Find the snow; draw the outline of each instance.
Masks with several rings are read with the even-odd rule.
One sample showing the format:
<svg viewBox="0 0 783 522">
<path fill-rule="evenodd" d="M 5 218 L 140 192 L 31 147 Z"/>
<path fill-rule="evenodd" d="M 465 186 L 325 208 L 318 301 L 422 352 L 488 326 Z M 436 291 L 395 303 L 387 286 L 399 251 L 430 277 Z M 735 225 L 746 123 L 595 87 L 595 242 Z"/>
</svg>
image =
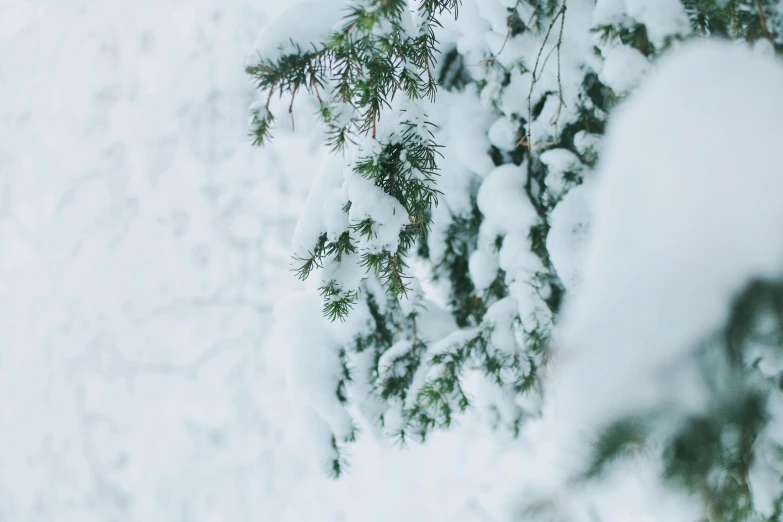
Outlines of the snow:
<svg viewBox="0 0 783 522">
<path fill-rule="evenodd" d="M 333 205 L 335 198 L 340 197 L 341 189 L 343 181 L 341 161 L 324 158 L 303 207 L 293 235 L 292 251 L 294 256 L 302 258 L 307 258 L 317 243 L 321 235 L 328 231 L 332 237 L 337 236 L 343 231 L 339 228 L 345 221 L 344 215 L 341 211 L 342 205 L 338 207 Z"/>
<path fill-rule="evenodd" d="M 310 429 L 317 434 L 310 440 L 323 443 L 316 449 L 320 462 L 326 473 L 330 468 L 333 457 L 330 444 L 330 436 L 322 436 L 326 427 L 340 442 L 349 437 L 353 429 L 353 420 L 337 399 L 336 392 L 342 369 L 337 356 L 341 346 L 330 332 L 321 312 L 320 301 L 317 295 L 302 292 L 287 295 L 276 304 L 274 314 L 276 321 L 272 339 L 286 347 L 288 370 L 289 393 L 293 404 L 310 404 L 319 420 L 307 415 Z"/>
<path fill-rule="evenodd" d="M 508 164 L 497 167 L 488 174 L 481 186 L 477 198 L 477 203 L 486 221 L 495 225 L 503 232 L 519 231 L 527 235 L 528 230 L 535 220 L 536 216 L 534 209 L 530 203 L 524 188 L 527 177 L 524 166 L 519 167 L 512 164 Z"/>
<path fill-rule="evenodd" d="M 423 14 L 423 0 L 408 0 L 408 9 L 410 13 L 411 20 L 414 30 L 413 34 L 420 34 L 426 27 L 426 20 Z"/>
<path fill-rule="evenodd" d="M 484 317 L 487 324 L 492 326 L 491 341 L 491 346 L 502 353 L 512 356 L 518 354 L 519 350 L 514 329 L 514 319 L 517 313 L 518 304 L 514 298 L 505 298 L 491 305 Z"/>
<path fill-rule="evenodd" d="M 699 520 L 701 515 L 701 507 L 695 499 L 682 493 L 673 491 L 659 483 L 660 466 L 655 464 L 652 459 L 639 458 L 620 464 L 609 477 L 594 486 L 594 490 L 585 492 L 586 497 L 594 499 L 591 506 L 595 512 L 600 513 L 601 521 L 612 522 L 624 522 L 630 520 L 650 522 L 673 520 Z"/>
<path fill-rule="evenodd" d="M 586 68 L 598 68 L 600 62 L 593 52 L 594 46 L 593 37 L 590 31 L 594 4 L 591 0 L 573 0 L 569 2 L 559 53 L 554 52 L 558 46 L 560 22 L 556 22 L 549 40 L 544 44 L 542 36 L 527 30 L 511 38 L 508 33 L 508 2 L 465 0 L 461 8 L 462 15 L 455 25 L 460 35 L 456 47 L 465 55 L 471 74 L 487 81 L 480 95 L 486 106 L 496 102 L 506 118 L 511 118 L 514 114 L 528 120 L 530 106 L 535 106 L 546 96 L 544 111 L 534 120 L 530 134 L 534 143 L 551 141 L 557 130 L 578 118 L 579 88 Z M 509 149 L 510 135 L 508 124 L 498 122 L 490 138 L 500 149 Z M 484 72 L 479 64 L 491 57 L 511 74 L 509 85 L 504 84 L 505 77 L 496 67 Z M 490 29 L 482 32 L 477 18 L 484 20 Z M 516 2 L 517 6 L 524 11 L 524 3 Z M 563 89 L 561 105 L 559 96 L 561 84 Z M 533 88 L 533 71 L 537 66 Z"/>
<path fill-rule="evenodd" d="M 619 24 L 629 26 L 628 19 L 632 20 L 645 25 L 649 39 L 656 47 L 660 47 L 668 37 L 683 36 L 690 33 L 690 24 L 684 8 L 680 0 L 597 0 L 593 16 L 593 25 L 598 26 Z"/>
<path fill-rule="evenodd" d="M 778 450 L 783 440 L 783 393 L 773 389 L 767 405 L 770 416 L 770 422 L 758 438 L 758 442 L 754 446 L 754 459 L 749 472 L 749 481 L 753 497 L 754 507 L 760 513 L 766 516 L 771 516 L 774 510 L 774 502 L 780 494 L 779 483 L 783 471 Z"/>
<path fill-rule="evenodd" d="M 778 235 L 783 223 L 783 208 L 776 203 L 783 193 L 779 172 L 783 164 L 776 148 L 783 135 L 777 116 L 783 112 L 783 103 L 778 94 L 783 87 L 783 67 L 774 59 L 723 43 L 699 42 L 664 58 L 639 90 L 614 113 L 599 171 L 601 185 L 594 206 L 596 210 L 582 285 L 568 308 L 560 339 L 563 362 L 557 376 L 559 405 L 578 421 L 600 422 L 648 407 L 673 402 L 681 408 L 697 407 L 701 396 L 690 382 L 683 360 L 724 321 L 733 298 L 751 278 L 776 278 L 783 266 L 783 246 Z M 676 364 L 684 372 L 681 383 L 669 372 Z M 732 121 L 735 132 L 721 132 L 725 121 Z"/>
<path fill-rule="evenodd" d="M 574 187 L 563 179 L 582 163 L 562 145 L 533 151 L 549 170 L 546 182 L 554 206 L 546 248 L 569 294 L 547 394 L 517 397 L 477 374 L 466 375 L 466 388 L 479 407 L 464 416 L 450 433 L 433 433 L 427 445 L 396 449 L 381 437 L 380 413 L 388 435 L 401 427 L 401 414 L 430 375 L 422 365 L 406 400 L 387 405 L 369 397 L 367 378 L 346 383 L 347 407 L 336 398 L 342 346 L 372 332 L 370 311 L 361 299 L 345 322 L 325 321 L 316 287 L 332 278 L 345 290 L 357 289 L 365 275 L 357 253 L 327 263 L 305 284 L 290 274 L 290 253 L 305 257 L 324 233 L 333 241 L 350 225 L 371 217 L 378 225 L 361 251 L 395 250 L 399 232 L 410 220 L 399 202 L 350 170 L 351 161 L 377 153 L 383 140 L 396 139 L 400 113 L 421 124 L 424 113 L 398 100 L 379 122 L 377 139 L 368 138 L 341 157 L 321 148 L 315 101 L 302 95 L 295 104 L 297 137 L 283 124 L 272 148 L 251 149 L 244 124 L 248 106 L 262 118 L 268 110 L 241 69 L 259 27 L 265 26 L 248 63 L 315 43 L 339 25 L 345 1 L 287 2 L 232 0 L 40 3 L 9 0 L 0 7 L 0 136 L 0 375 L 0 519 L 16 521 L 325 520 L 417 520 L 463 522 L 512 519 L 530 499 L 552 499 L 565 517 L 611 521 L 697 519 L 700 506 L 659 486 L 654 459 L 633 458 L 585 489 L 568 482 L 585 457 L 585 432 L 624 413 L 659 405 L 698 409 L 704 396 L 686 361 L 695 346 L 723 322 L 731 299 L 751 277 L 778 277 L 783 263 L 780 156 L 783 72 L 763 40 L 751 51 L 724 44 L 689 44 L 653 68 L 641 54 L 616 43 L 599 45 L 604 61 L 595 56 L 591 22 L 644 23 L 655 46 L 689 29 L 679 0 L 569 0 L 562 50 L 538 70 L 531 100 L 544 106 L 532 127 L 532 142 L 548 140 L 577 116 L 585 72 L 596 70 L 618 95 L 630 94 L 613 116 L 607 141 L 584 130 L 573 143 L 583 157 L 604 153 L 596 172 L 581 170 L 585 183 Z M 484 218 L 468 270 L 480 292 L 504 269 L 510 296 L 492 304 L 480 327 L 458 330 L 432 280 L 415 284 L 401 308 L 418 314 L 418 336 L 432 355 L 449 352 L 491 327 L 491 351 L 520 355 L 526 332 L 548 333 L 554 319 L 543 301 L 552 290 L 536 278 L 546 269 L 531 251 L 530 228 L 542 222 L 526 190 L 528 164 L 494 167 L 489 148 L 515 149 L 519 117 L 527 118 L 533 74 L 518 72 L 555 48 L 526 33 L 507 40 L 507 15 L 515 0 L 464 0 L 459 22 L 446 22 L 438 37 L 463 52 L 471 74 L 487 83 L 479 97 L 474 84 L 459 92 L 439 92 L 438 103 L 423 106 L 442 145 L 440 199 L 429 240 L 432 263 L 443 257 L 443 238 L 454 217 L 469 215 L 474 188 Z M 750 478 L 759 511 L 768 513 L 776 493 L 768 484 L 782 472 L 775 446 L 783 440 L 780 424 L 772 422 L 760 439 Z M 347 475 L 333 483 L 323 474 L 335 457 L 332 438 L 341 443 L 357 429 L 359 441 L 346 447 Z M 372 375 L 374 353 L 347 353 L 352 378 Z M 523 414 L 530 417 L 519 442 L 488 429 L 485 422 L 510 426 Z M 499 62 L 511 70 L 510 82 L 475 65 L 503 47 Z M 403 340 L 381 357 L 380 371 L 393 371 L 393 358 L 412 348 Z M 332 107 L 333 124 L 344 126 L 357 112 L 347 103 Z M 382 287 L 371 278 L 360 287 L 385 307 Z M 776 372 L 782 362 L 759 349 L 761 371 Z M 779 420 L 783 399 L 776 393 L 767 407 Z M 419 0 L 409 0 L 412 26 L 417 29 Z M 274 114 L 285 114 L 289 100 L 271 100 Z"/>
<path fill-rule="evenodd" d="M 649 68 L 649 61 L 636 49 L 626 45 L 620 44 L 601 51 L 605 59 L 600 75 L 601 81 L 611 88 L 619 95 L 626 94 L 639 84 L 642 77 Z"/>
<path fill-rule="evenodd" d="M 323 42 L 328 41 L 331 33 L 342 29 L 341 21 L 344 15 L 343 10 L 345 6 L 342 1 L 329 0 L 319 1 L 306 1 L 294 0 L 293 4 L 286 2 L 290 7 L 271 24 L 267 25 L 264 31 L 260 34 L 253 47 L 253 51 L 247 58 L 248 65 L 255 65 L 260 58 L 274 61 L 287 54 L 292 54 L 296 52 L 297 46 L 304 50 L 311 50 L 317 47 Z M 301 15 L 307 13 L 306 17 Z"/>
<path fill-rule="evenodd" d="M 625 0 L 626 13 L 632 18 L 645 25 L 649 39 L 655 46 L 661 46 L 667 37 L 686 35 L 690 33 L 690 24 L 685 9 L 680 0 Z"/>
<path fill-rule="evenodd" d="M 490 26 L 494 33 L 502 38 L 508 33 L 507 22 L 509 12 L 500 0 L 487 0 L 476 2 L 480 16 L 489 22 Z"/>
<path fill-rule="evenodd" d="M 444 161 L 449 161 L 452 155 L 461 166 L 481 176 L 486 175 L 493 167 L 493 163 L 487 152 L 491 146 L 487 135 L 488 129 L 493 120 L 491 115 L 481 106 L 474 86 L 470 85 L 464 93 L 456 96 L 453 102 L 449 102 L 448 98 L 455 95 L 445 92 L 439 92 L 439 99 L 444 100 L 449 108 L 447 114 L 440 123 L 441 134 L 445 139 Z M 443 183 L 448 183 L 448 177 L 441 177 Z"/>
<path fill-rule="evenodd" d="M 594 9 L 592 22 L 596 26 L 610 25 L 617 24 L 622 22 L 625 14 L 625 0 L 597 0 Z"/>
<path fill-rule="evenodd" d="M 243 73 L 243 56 L 264 17 L 256 6 L 241 3 L 173 2 L 107 3 L 72 2 L 39 4 L 20 11 L 19 28 L 0 37 L 3 75 L 0 88 L 5 103 L 0 110 L 0 184 L 2 192 L 0 302 L 0 401 L 2 405 L 0 508 L 3 520 L 172 520 L 184 516 L 197 522 L 218 516 L 247 521 L 246 510 L 273 519 L 282 507 L 259 499 L 253 490 L 282 494 L 294 476 L 281 468 L 281 459 L 270 452 L 272 410 L 253 384 L 264 378 L 275 387 L 257 351 L 270 321 L 271 295 L 285 287 L 275 281 L 273 266 L 285 263 L 289 251 L 280 238 L 290 234 L 292 215 L 302 203 L 301 181 L 289 173 L 308 169 L 311 159 L 263 155 L 248 146 L 244 122 L 252 92 Z M 279 470 L 280 487 L 272 482 L 261 468 Z M 265 192 L 278 195 L 259 206 Z"/>
<path fill-rule="evenodd" d="M 556 199 L 562 197 L 574 183 L 574 180 L 568 181 L 565 176 L 569 173 L 575 177 L 578 176 L 582 168 L 579 158 L 573 153 L 567 149 L 563 148 L 553 148 L 542 153 L 539 158 L 547 167 L 546 185 L 551 195 Z"/>
<path fill-rule="evenodd" d="M 471 271 L 480 274 L 488 268 L 488 263 L 492 263 L 496 255 L 498 266 L 506 272 L 506 283 L 525 280 L 544 269 L 540 259 L 531 252 L 530 229 L 537 221 L 538 217 L 528 197 L 524 187 L 527 178 L 526 167 L 509 164 L 497 167 L 487 175 L 479 190 L 477 197 L 478 206 L 485 218 L 479 230 L 479 250 L 483 251 L 483 255 L 474 255 L 475 259 L 470 261 Z M 497 255 L 495 241 L 498 236 L 504 239 Z M 485 272 L 479 281 L 483 283 L 491 282 L 489 274 Z"/>
<path fill-rule="evenodd" d="M 505 235 L 502 246 L 499 253 L 499 266 L 507 273 L 507 283 L 517 279 L 528 279 L 543 269 L 541 261 L 536 255 L 531 252 L 531 243 L 529 237 L 529 230 L 525 229 L 511 232 Z"/>
<path fill-rule="evenodd" d="M 529 93 L 532 80 L 532 75 L 528 72 L 522 73 L 515 69 L 511 73 L 509 84 L 505 89 L 501 101 L 501 108 L 507 115 L 515 114 L 519 116 L 526 117 L 528 111 L 528 107 L 525 93 Z"/>
<path fill-rule="evenodd" d="M 287 381 L 300 378 L 292 368 L 320 371 L 283 340 L 273 328 L 273 307 L 280 296 L 302 289 L 288 269 L 296 218 L 318 201 L 325 207 L 342 198 L 343 164 L 333 170 L 326 150 L 311 147 L 317 124 L 308 106 L 296 110 L 298 138 L 287 134 L 291 126 L 280 124 L 273 146 L 259 151 L 247 139 L 247 108 L 257 96 L 242 68 L 256 36 L 289 2 L 234 0 L 175 0 L 34 2 L 6 0 L 0 6 L 0 327 L 0 520 L 11 522 L 305 521 L 420 520 L 470 522 L 487 517 L 501 521 L 519 469 L 487 428 L 468 420 L 452 433 L 434 435 L 430 444 L 401 450 L 366 435 L 350 449 L 349 474 L 334 483 L 322 471 L 314 430 L 346 432 L 346 416 L 332 409 L 328 423 L 313 407 L 290 400 Z M 450 113 L 476 127 L 454 137 L 454 153 L 470 157 L 476 175 L 491 171 L 486 116 L 468 96 Z M 346 334 L 332 325 L 309 333 L 304 327 L 292 333 L 303 342 L 316 342 L 326 356 Z M 343 213 L 298 230 L 296 243 L 312 248 L 311 237 L 340 227 Z M 320 314 L 320 304 L 293 298 L 279 305 L 302 313 Z M 321 172 L 324 199 L 305 197 Z M 319 404 L 314 389 L 303 388 L 309 402 Z M 282 25 L 266 32 L 290 35 Z"/>
<path fill-rule="evenodd" d="M 520 125 L 514 122 L 511 118 L 505 117 L 501 117 L 494 122 L 488 131 L 489 141 L 496 147 L 501 150 L 510 151 L 514 150 L 519 139 L 518 134 Z"/>
<path fill-rule="evenodd" d="M 570 190 L 554 209 L 550 216 L 550 231 L 547 237 L 547 248 L 552 262 L 558 275 L 568 291 L 575 291 L 579 285 L 582 277 L 581 273 L 592 215 L 591 203 L 593 198 L 594 181 L 590 180 Z"/>
<path fill-rule="evenodd" d="M 577 132 L 574 138 L 574 144 L 577 150 L 581 155 L 597 157 L 601 149 L 600 149 L 602 138 L 600 135 L 590 133 L 584 130 Z"/>
<path fill-rule="evenodd" d="M 498 254 L 484 250 L 478 250 L 471 255 L 469 262 L 469 269 L 471 278 L 477 290 L 482 291 L 487 289 L 496 278 L 499 265 Z"/>
<path fill-rule="evenodd" d="M 331 108 L 331 115 L 333 124 L 337 127 L 342 128 L 348 127 L 352 120 L 358 117 L 358 114 L 355 107 L 351 104 L 346 102 L 340 102 Z"/>
<path fill-rule="evenodd" d="M 407 213 L 397 200 L 384 192 L 371 181 L 364 178 L 348 167 L 344 171 L 348 198 L 352 203 L 349 213 L 349 220 L 351 224 L 357 224 L 369 218 L 375 223 L 372 236 L 368 238 L 363 235 L 360 239 L 360 250 L 378 254 L 383 251 L 396 252 L 399 241 L 399 233 L 404 226 L 410 223 Z"/>
</svg>

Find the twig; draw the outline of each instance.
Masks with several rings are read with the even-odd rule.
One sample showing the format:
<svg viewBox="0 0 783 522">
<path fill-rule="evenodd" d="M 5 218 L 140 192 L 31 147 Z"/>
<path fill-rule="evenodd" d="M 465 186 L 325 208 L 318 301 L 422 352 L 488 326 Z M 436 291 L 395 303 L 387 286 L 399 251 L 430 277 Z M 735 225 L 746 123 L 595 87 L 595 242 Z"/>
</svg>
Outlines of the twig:
<svg viewBox="0 0 783 522">
<path fill-rule="evenodd" d="M 295 99 L 296 91 L 297 93 L 296 88 L 292 91 L 292 96 L 291 101 L 289 107 L 289 114 L 291 115 L 292 125 L 292 131 L 296 130 L 295 129 L 295 125 L 293 111 L 293 106 Z"/>
<path fill-rule="evenodd" d="M 564 0 L 562 11 L 560 32 L 559 34 L 557 46 L 557 70 L 558 92 L 559 102 L 557 112 L 553 119 L 554 119 L 555 136 L 556 140 L 559 133 L 557 127 L 563 106 L 565 106 L 565 102 L 563 98 L 563 91 L 561 75 L 561 51 L 563 38 L 565 18 L 566 1 Z"/>
<path fill-rule="evenodd" d="M 551 141 L 537 142 L 530 144 L 526 138 L 522 138 L 515 146 L 516 147 L 522 146 L 530 148 L 537 148 L 544 147 L 550 145 L 555 145 L 559 142 L 555 141 Z"/>
<path fill-rule="evenodd" d="M 545 69 L 548 62 L 554 52 L 558 49 L 558 48 L 557 44 L 550 49 L 541 66 L 541 70 L 543 71 Z"/>
<path fill-rule="evenodd" d="M 532 102 L 533 92 L 537 83 L 537 74 L 538 68 L 542 54 L 552 30 L 559 17 L 563 17 L 564 19 L 566 8 L 566 1 L 564 0 L 560 9 L 551 22 L 548 29 L 541 47 L 539 50 L 534 66 L 533 70 L 531 71 L 532 79 L 528 97 L 528 108 L 527 135 L 525 139 L 519 142 L 525 141 L 528 143 L 532 143 Z M 557 45 L 561 45 L 562 41 L 562 24 L 561 26 L 561 38 Z"/>
<path fill-rule="evenodd" d="M 497 60 L 500 55 L 504 50 L 507 43 L 510 37 L 511 28 L 509 28 L 500 49 L 489 58 L 481 61 L 481 64 L 493 63 Z"/>
<path fill-rule="evenodd" d="M 737 34 L 738 22 L 735 8 L 733 11 L 732 9 L 732 37 L 736 37 Z"/>
<path fill-rule="evenodd" d="M 479 64 L 470 64 L 466 65 L 467 67 L 491 64 L 495 62 L 504 50 L 506 45 L 510 38 L 511 28 L 509 27 L 507 31 L 506 35 L 500 49 L 495 53 L 493 53 L 490 57 L 480 61 Z"/>
<path fill-rule="evenodd" d="M 269 108 L 272 96 L 274 92 L 276 84 L 273 84 L 270 89 L 266 104 L 266 109 L 269 110 Z"/>
<path fill-rule="evenodd" d="M 390 265 L 394 273 L 394 275 L 396 279 L 403 288 L 402 279 L 400 276 L 396 263 L 391 253 L 387 252 L 388 257 Z"/>
<path fill-rule="evenodd" d="M 316 83 L 314 81 L 313 85 L 316 95 L 317 98 L 319 102 L 319 104 L 323 105 L 323 101 L 320 95 L 320 93 Z"/>
<path fill-rule="evenodd" d="M 756 0 L 757 8 L 759 12 L 759 15 L 762 31 L 765 37 L 774 45 L 774 41 L 769 31 L 767 26 L 765 14 L 764 14 L 762 5 L 761 0 Z"/>
<path fill-rule="evenodd" d="M 526 27 L 530 27 L 530 26 L 538 11 L 540 7 L 540 0 L 538 0 L 536 4 L 531 13 L 531 15 L 528 21 L 527 22 Z M 520 3 L 519 0 L 517 2 L 517 7 Z"/>
</svg>

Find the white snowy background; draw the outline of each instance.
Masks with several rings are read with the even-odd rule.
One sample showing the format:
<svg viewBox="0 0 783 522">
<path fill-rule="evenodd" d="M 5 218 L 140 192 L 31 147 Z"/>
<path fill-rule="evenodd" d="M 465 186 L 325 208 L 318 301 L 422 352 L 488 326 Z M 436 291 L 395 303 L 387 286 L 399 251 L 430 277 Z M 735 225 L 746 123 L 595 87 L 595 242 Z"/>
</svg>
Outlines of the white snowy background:
<svg viewBox="0 0 783 522">
<path fill-rule="evenodd" d="M 323 156 L 302 127 L 299 137 L 280 135 L 271 149 L 259 150 L 249 145 L 246 110 L 254 92 L 243 70 L 246 55 L 262 27 L 289 4 L 286 0 L 1 0 L 0 5 L 0 522 L 103 522 L 452 521 L 501 521 L 510 513 L 516 473 L 532 473 L 494 436 L 468 418 L 454 432 L 434 437 L 426 447 L 395 448 L 367 437 L 351 448 L 349 473 L 335 483 L 318 469 L 285 391 L 285 345 L 269 335 L 274 301 L 297 284 L 287 267 L 294 222 Z"/>
</svg>

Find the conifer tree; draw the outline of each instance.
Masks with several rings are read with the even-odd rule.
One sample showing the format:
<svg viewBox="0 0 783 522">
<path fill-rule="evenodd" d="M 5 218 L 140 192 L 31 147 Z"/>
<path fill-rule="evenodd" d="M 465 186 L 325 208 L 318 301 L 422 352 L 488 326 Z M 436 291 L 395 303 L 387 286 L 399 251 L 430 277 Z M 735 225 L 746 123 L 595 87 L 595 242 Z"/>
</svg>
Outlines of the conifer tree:
<svg viewBox="0 0 783 522">
<path fill-rule="evenodd" d="M 318 175 L 295 236 L 294 269 L 319 295 L 325 323 L 318 345 L 301 348 L 327 358 L 322 386 L 331 396 L 318 398 L 315 414 L 329 445 L 324 464 L 337 477 L 344 470 L 344 446 L 357 438 L 358 428 L 380 428 L 390 439 L 425 441 L 433 430 L 448 429 L 465 410 L 477 405 L 497 428 L 518 434 L 528 420 L 541 416 L 553 346 L 551 337 L 565 298 L 579 289 L 582 275 L 578 269 L 605 127 L 616 106 L 634 92 L 656 60 L 690 39 L 720 38 L 746 42 L 774 53 L 783 53 L 783 9 L 777 0 L 370 0 L 329 0 L 331 12 L 299 33 L 265 41 L 247 70 L 257 84 L 260 99 L 251 107 L 250 135 L 255 145 L 266 145 L 288 116 L 273 113 L 277 98 L 293 118 L 296 100 L 306 95 L 317 101 L 325 142 L 342 164 Z M 612 463 L 653 440 L 662 445 L 663 479 L 704 500 L 706 520 L 759 520 L 747 477 L 759 435 L 770 421 L 766 405 L 772 389 L 780 389 L 780 372 L 762 376 L 749 354 L 758 352 L 758 339 L 780 351 L 783 326 L 780 283 L 755 281 L 738 291 L 728 323 L 714 337 L 730 364 L 720 369 L 735 386 L 728 390 L 724 381 L 712 383 L 713 405 L 660 436 L 661 415 L 653 411 L 615 419 L 601 433 L 583 478 L 599 478 Z M 292 307 L 292 329 L 320 320 Z M 727 450 L 721 428 L 736 425 L 736 444 Z M 779 520 L 783 506 L 781 489 L 768 520 Z M 703 369 L 715 368 L 714 358 L 703 356 Z"/>
</svg>

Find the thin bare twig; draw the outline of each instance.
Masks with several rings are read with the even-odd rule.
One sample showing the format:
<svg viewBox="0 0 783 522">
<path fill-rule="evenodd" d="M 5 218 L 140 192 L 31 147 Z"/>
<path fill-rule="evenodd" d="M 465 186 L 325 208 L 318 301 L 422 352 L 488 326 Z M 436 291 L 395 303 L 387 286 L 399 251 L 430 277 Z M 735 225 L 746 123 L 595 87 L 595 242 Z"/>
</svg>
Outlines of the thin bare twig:
<svg viewBox="0 0 783 522">
<path fill-rule="evenodd" d="M 563 7 L 563 12 L 561 18 L 561 23 L 557 46 L 557 70 L 558 92 L 559 102 L 557 112 L 553 119 L 553 123 L 555 130 L 555 138 L 557 141 L 558 133 L 558 124 L 562 109 L 565 105 L 565 102 L 563 98 L 563 91 L 561 75 L 561 53 L 564 29 L 566 4 L 564 0 Z"/>
<path fill-rule="evenodd" d="M 759 15 L 762 31 L 765 37 L 774 45 L 774 41 L 768 29 L 765 15 L 763 9 L 761 0 L 756 0 L 757 8 L 759 12 Z"/>
<path fill-rule="evenodd" d="M 270 102 L 276 86 L 277 85 L 273 84 L 270 89 L 268 97 L 266 103 L 266 109 L 269 110 Z"/>
<path fill-rule="evenodd" d="M 532 149 L 535 148 L 539 148 L 544 147 L 550 145 L 554 145 L 558 143 L 557 141 L 549 141 L 537 142 L 530 144 L 526 138 L 522 138 L 515 146 L 517 147 L 522 146 L 527 147 Z"/>
<path fill-rule="evenodd" d="M 520 143 L 532 144 L 532 99 L 534 90 L 538 80 L 537 74 L 540 60 L 554 26 L 559 18 L 563 19 L 561 25 L 560 38 L 557 44 L 559 48 L 562 44 L 562 36 L 566 7 L 566 0 L 564 0 L 562 5 L 558 12 L 552 20 L 549 26 L 543 42 L 536 59 L 533 70 L 531 72 L 532 77 L 530 89 L 528 95 L 528 116 L 526 137 Z M 558 77 L 559 79 L 560 53 L 558 49 Z M 562 99 L 562 89 L 561 91 L 561 101 Z"/>
<path fill-rule="evenodd" d="M 296 92 L 297 92 L 295 88 L 292 93 L 291 101 L 289 107 L 289 113 L 291 117 L 292 125 L 292 131 L 296 130 L 295 129 L 295 125 L 293 111 L 293 107 L 295 99 Z"/>
</svg>

